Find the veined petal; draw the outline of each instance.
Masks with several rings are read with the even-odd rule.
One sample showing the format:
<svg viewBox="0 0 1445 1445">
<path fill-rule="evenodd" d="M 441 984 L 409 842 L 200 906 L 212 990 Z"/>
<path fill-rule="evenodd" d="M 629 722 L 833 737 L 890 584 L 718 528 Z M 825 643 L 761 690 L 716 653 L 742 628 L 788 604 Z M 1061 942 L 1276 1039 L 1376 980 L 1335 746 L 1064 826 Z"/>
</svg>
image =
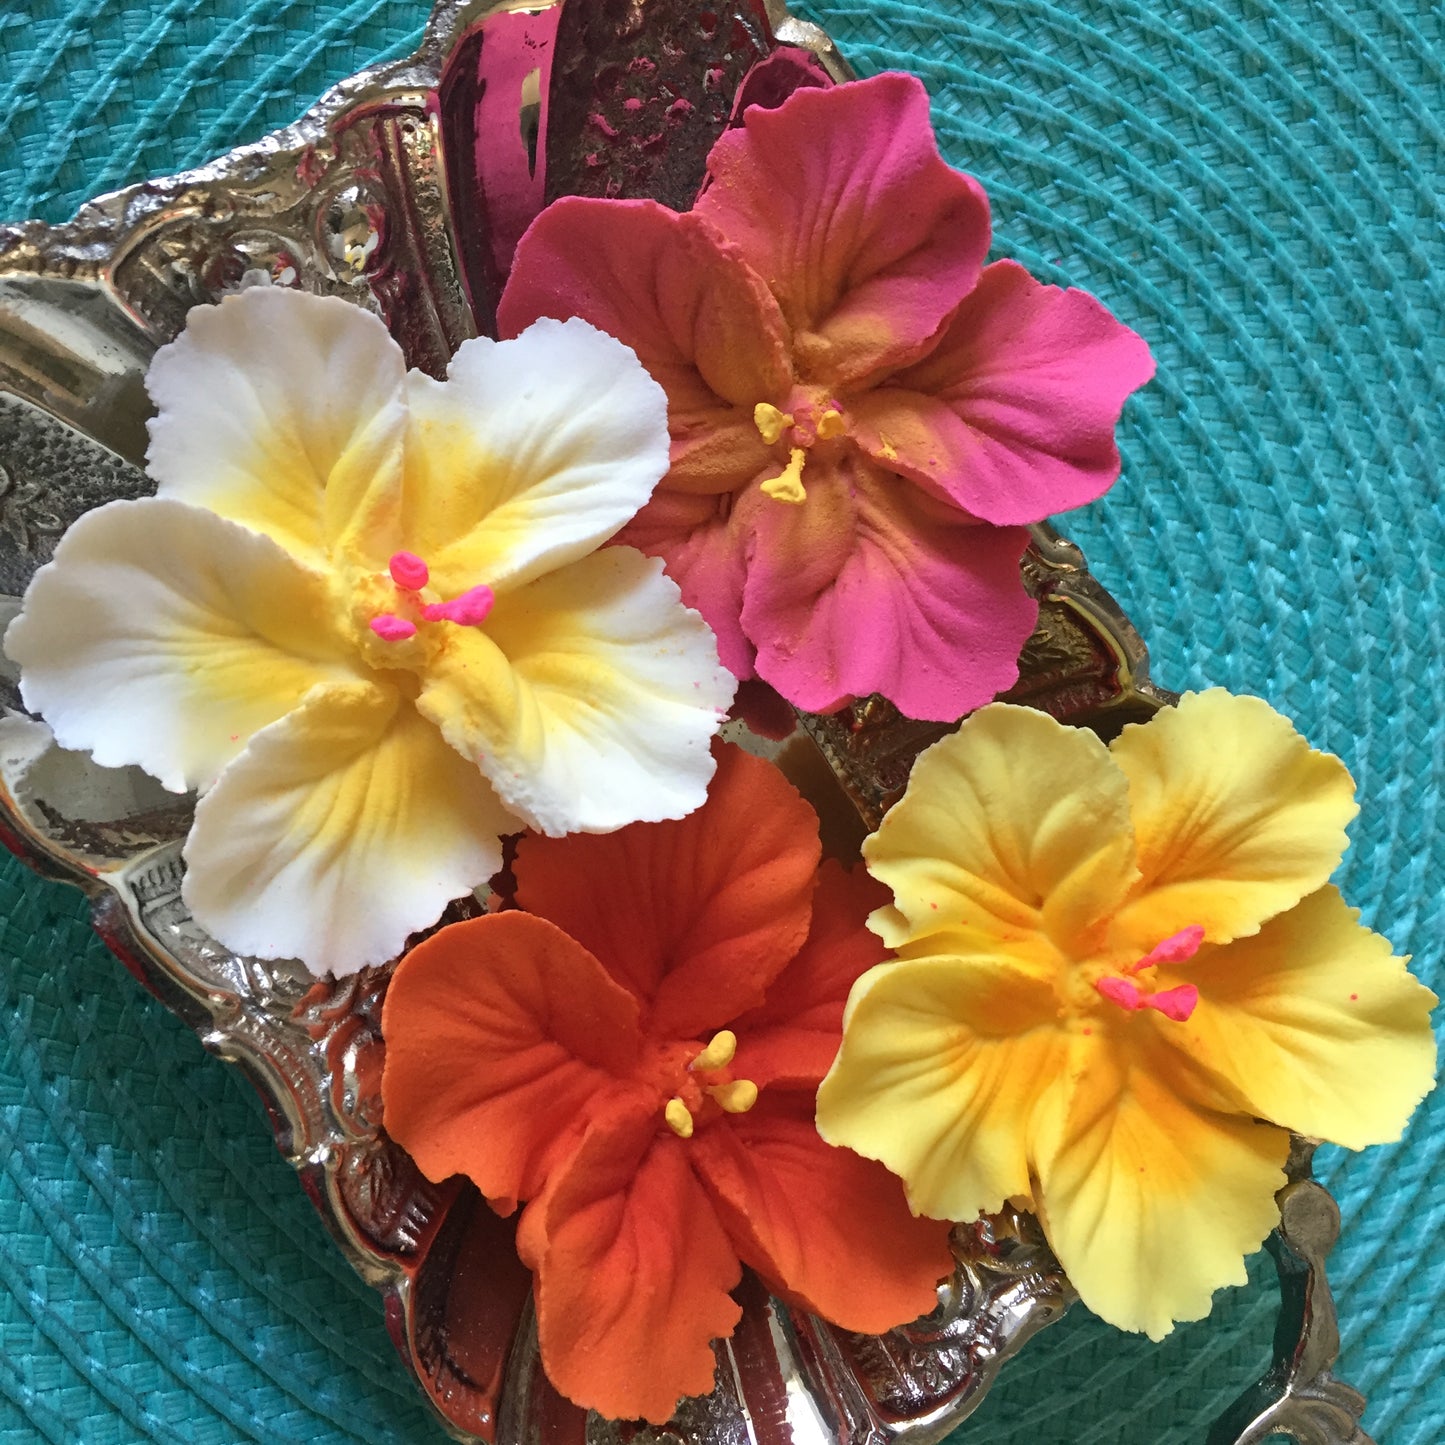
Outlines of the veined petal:
<svg viewBox="0 0 1445 1445">
<path fill-rule="evenodd" d="M 676 586 L 662 575 L 662 564 L 628 548 L 610 547 L 499 598 L 485 629 L 455 628 L 427 678 L 418 705 L 457 749 L 485 771 L 505 804 L 541 833 L 606 832 L 633 822 L 683 817 L 701 804 L 715 765 L 708 745 L 735 687 L 718 665 L 714 640 L 699 616 L 682 608 Z"/>
<path fill-rule="evenodd" d="M 346 974 L 396 956 L 412 933 L 434 922 L 449 901 L 486 882 L 502 865 L 498 835 L 520 830 L 476 768 L 465 761 L 392 688 L 357 684 L 315 689 L 296 710 L 257 734 L 199 804 L 185 850 L 184 898 L 201 925 L 234 951 L 263 958 L 300 958 L 315 974 Z"/>
<path fill-rule="evenodd" d="M 387 993 L 383 1017 L 386 1057 L 382 1085 L 387 1131 L 434 1181 L 462 1172 L 499 1208 L 539 1194 L 548 1175 L 576 1149 L 597 1106 L 631 1091 L 625 1082 L 643 1046 L 637 1003 L 583 946 L 543 919 L 510 911 L 447 926 L 421 943 L 399 963 Z"/>
<path fill-rule="evenodd" d="M 843 1012 L 852 986 L 867 970 L 884 961 L 888 952 L 865 925 L 870 911 L 886 903 L 888 892 L 860 867 L 847 873 L 835 859 L 825 859 L 818 873 L 810 928 L 801 948 L 769 987 L 765 1003 L 731 1022 L 739 1043 L 732 1073 L 764 1087 L 778 1081 L 816 1086 L 832 1064 L 841 1042 Z"/>
<path fill-rule="evenodd" d="M 991 264 L 924 359 L 851 405 L 868 449 L 978 518 L 1000 525 L 1031 523 L 1098 498 L 1117 478 L 1121 464 L 1113 433 L 1128 395 L 1151 378 L 1155 368 L 1146 343 L 1086 292 L 1041 285 L 1012 260 Z"/>
<path fill-rule="evenodd" d="M 159 496 L 203 507 L 263 534 L 302 560 L 319 566 L 341 545 L 375 563 L 399 500 L 406 419 L 403 398 L 403 355 L 379 318 L 348 302 L 280 289 L 253 287 L 214 306 L 193 307 L 182 336 L 156 353 L 145 381 L 159 414 L 151 421 L 147 468 L 159 483 Z"/>
<path fill-rule="evenodd" d="M 667 393 L 673 462 L 668 487 L 714 493 L 743 485 L 768 463 L 768 453 L 751 418 L 758 401 L 780 401 L 792 383 L 787 327 L 769 290 L 734 246 L 696 216 L 679 214 L 650 200 L 602 200 L 565 196 L 548 207 L 528 231 L 520 246 L 498 311 L 501 334 L 513 336 L 540 317 L 579 316 L 630 346 Z"/>
<path fill-rule="evenodd" d="M 1088 730 L 1067 727 L 1032 709 L 994 703 L 969 717 L 957 732 L 928 748 L 914 764 L 907 791 L 862 848 L 870 872 L 894 891 L 895 907 L 875 913 L 872 924 L 889 946 L 937 947 L 931 936 L 956 928 L 974 931 L 1010 947 L 1045 933 L 1066 956 L 1085 957 L 1097 931 L 1136 880 L 1125 781 L 1102 743 Z"/>
<path fill-rule="evenodd" d="M 939 155 L 931 128 L 927 94 L 919 80 L 902 74 L 887 74 L 827 89 L 798 90 L 777 109 L 750 108 L 742 126 L 722 135 L 709 156 L 710 183 L 694 210 L 739 246 L 751 267 L 767 280 L 795 334 L 793 353 L 803 379 L 825 385 L 857 382 L 882 368 L 912 361 L 977 281 L 990 236 L 988 202 L 978 182 L 949 168 Z"/>
<path fill-rule="evenodd" d="M 756 650 L 743 631 L 740 619 L 747 572 L 748 539 L 746 529 L 736 524 L 730 498 L 699 495 L 660 488 L 635 519 L 618 534 L 617 541 L 664 560 L 668 576 L 678 584 L 684 604 L 698 611 L 716 635 L 720 661 L 739 681 L 753 678 Z"/>
<path fill-rule="evenodd" d="M 1071 1098 L 1053 1140 L 1039 1150 L 1036 1204 L 1050 1244 L 1086 1306 L 1110 1324 L 1162 1339 L 1176 1322 L 1204 1317 L 1218 1288 L 1246 1282 L 1245 1257 L 1259 1247 L 1279 1217 L 1274 1195 L 1283 1185 L 1290 1138 L 1285 1130 L 1195 1104 L 1186 1076 L 1167 1065 L 1160 1045 L 1123 1054 L 1079 1040 L 1066 1076 Z"/>
<path fill-rule="evenodd" d="M 1324 884 L 1340 861 L 1348 842 L 1344 829 L 1357 812 L 1350 775 L 1338 758 L 1313 750 L 1292 724 L 1261 699 L 1214 690 L 1185 696 L 1176 708 L 1161 710 L 1148 724 L 1125 727 L 1110 752 L 1127 779 L 1142 882 L 1137 897 L 1116 920 L 1119 938 L 1144 951 L 1183 928 L 1198 924 L 1212 943 L 1254 933 L 1265 920 L 1288 909 Z"/>
<path fill-rule="evenodd" d="M 614 978 L 644 1003 L 652 1037 L 686 1039 L 721 1027 L 756 1003 L 803 943 L 808 930 L 820 850 L 816 815 L 775 767 L 734 747 L 718 744 L 716 774 L 704 805 L 679 821 L 635 825 L 605 836 L 529 837 L 520 842 L 514 867 L 519 905 L 554 922 L 595 956 Z"/>
<path fill-rule="evenodd" d="M 1008 959 L 930 957 L 884 964 L 866 973 L 854 988 L 845 1018 L 842 1049 L 818 1092 L 817 1125 L 823 1139 L 880 1161 L 904 1180 L 913 1210 L 933 1217 L 967 1221 L 1032 1192 L 1031 1140 L 1062 1105 L 1055 1083 L 1067 1055 L 1067 1036 L 1059 1026 L 1059 1002 L 1051 985 Z"/>
<path fill-rule="evenodd" d="M 797 707 L 828 712 L 850 697 L 882 692 L 910 718 L 952 721 L 1016 682 L 1018 656 L 1037 619 L 1037 605 L 1023 590 L 1018 567 L 1028 536 L 1021 530 L 982 526 L 856 454 L 834 462 L 808 462 L 803 471 L 807 500 L 794 507 L 753 490 L 737 502 L 735 528 L 746 518 L 751 542 L 742 614 L 743 629 L 757 648 L 755 671 Z"/>
<path fill-rule="evenodd" d="M 22 694 L 27 707 L 43 715 L 62 747 L 88 751 L 101 766 L 139 765 L 173 791 L 207 787 L 254 733 L 288 713 L 314 685 L 356 681 L 365 671 L 349 643 L 335 628 L 325 580 L 296 562 L 273 541 L 199 508 L 161 499 L 113 502 L 82 516 L 62 537 L 52 562 L 38 571 L 5 638 L 6 653 L 22 667 Z"/>
<path fill-rule="evenodd" d="M 1202 953 L 1185 964 L 1160 970 L 1160 988 L 1187 981 L 1200 988 L 1199 1004 L 1189 1021 L 1163 1036 L 1235 1091 L 1245 1111 L 1302 1133 L 1357 1149 L 1398 1139 L 1413 1109 L 1433 1086 L 1436 1052 L 1428 1015 L 1437 998 L 1406 971 L 1405 961 L 1392 956 L 1389 941 L 1363 927 L 1335 889 L 1327 886 L 1269 922 L 1255 935 Z"/>
<path fill-rule="evenodd" d="M 406 547 L 429 562 L 433 587 L 450 597 L 482 583 L 500 594 L 587 555 L 613 535 L 646 501 L 667 468 L 666 397 L 627 347 L 578 319 L 563 322 L 542 320 L 509 342 L 468 339 L 453 357 L 445 384 L 416 372 L 407 377 L 410 414 L 403 534 Z"/>
<path fill-rule="evenodd" d="M 813 1091 L 772 1088 L 745 1114 L 713 1123 L 691 1142 L 697 1172 L 711 1186 L 721 1219 L 741 1259 L 759 1272 L 774 1293 L 847 1329 L 876 1334 L 930 1313 L 937 1305 L 937 1285 L 954 1267 L 947 1222 L 919 1218 L 910 1213 L 901 1182 L 878 1163 L 824 1142 L 813 1124 Z"/>
<path fill-rule="evenodd" d="M 660 1425 L 671 1417 L 681 1396 L 709 1393 L 714 1384 L 715 1360 L 710 1341 L 731 1334 L 742 1312 L 729 1293 L 742 1276 L 737 1256 L 687 1158 L 684 1141 L 656 1135 L 655 1124 L 644 1120 L 629 1133 L 595 1127 L 545 1198 L 545 1251 L 536 1266 L 535 1281 L 540 1354 L 548 1377 L 567 1398 L 611 1418 L 641 1418 Z"/>
</svg>

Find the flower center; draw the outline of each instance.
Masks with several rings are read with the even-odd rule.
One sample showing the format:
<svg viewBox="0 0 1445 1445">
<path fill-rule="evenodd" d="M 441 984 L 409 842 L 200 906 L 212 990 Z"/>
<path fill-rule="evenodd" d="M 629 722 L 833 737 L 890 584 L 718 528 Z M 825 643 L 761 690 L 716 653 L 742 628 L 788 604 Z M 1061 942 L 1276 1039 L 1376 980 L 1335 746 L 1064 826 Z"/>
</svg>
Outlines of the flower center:
<svg viewBox="0 0 1445 1445">
<path fill-rule="evenodd" d="M 397 595 L 400 610 L 380 612 L 373 616 L 368 624 L 372 633 L 385 642 L 401 642 L 416 636 L 419 622 L 447 622 L 464 626 L 480 626 L 485 622 L 496 600 L 492 589 L 484 585 L 472 587 L 453 599 L 431 603 L 422 603 L 418 595 L 429 585 L 430 573 L 426 562 L 414 553 L 399 550 L 390 558 L 388 570 Z"/>
<path fill-rule="evenodd" d="M 1161 990 L 1152 990 L 1138 981 L 1139 976 L 1160 965 L 1184 962 L 1196 954 L 1204 938 L 1204 928 L 1198 925 L 1190 925 L 1165 939 L 1119 974 L 1100 977 L 1094 983 L 1095 990 L 1105 999 L 1128 1012 L 1151 1008 L 1173 1021 L 1182 1022 L 1189 1020 L 1197 1006 L 1199 993 L 1195 985 L 1187 984 Z"/>
<path fill-rule="evenodd" d="M 736 1053 L 737 1039 L 731 1030 L 722 1030 L 688 1062 L 685 1086 L 667 1102 L 663 1112 L 664 1121 L 674 1134 L 683 1139 L 691 1138 L 696 1129 L 696 1117 L 710 1104 L 726 1113 L 739 1114 L 748 1112 L 756 1103 L 759 1091 L 756 1084 L 747 1079 L 732 1079 L 729 1068 Z"/>
<path fill-rule="evenodd" d="M 768 402 L 759 402 L 754 409 L 754 423 L 763 441 L 769 445 L 785 442 L 789 448 L 789 461 L 781 473 L 760 483 L 761 491 L 772 499 L 791 505 L 800 505 L 807 499 L 802 477 L 808 453 L 816 443 L 835 439 L 847 433 L 847 421 L 835 400 L 799 394 L 788 413 Z"/>
</svg>

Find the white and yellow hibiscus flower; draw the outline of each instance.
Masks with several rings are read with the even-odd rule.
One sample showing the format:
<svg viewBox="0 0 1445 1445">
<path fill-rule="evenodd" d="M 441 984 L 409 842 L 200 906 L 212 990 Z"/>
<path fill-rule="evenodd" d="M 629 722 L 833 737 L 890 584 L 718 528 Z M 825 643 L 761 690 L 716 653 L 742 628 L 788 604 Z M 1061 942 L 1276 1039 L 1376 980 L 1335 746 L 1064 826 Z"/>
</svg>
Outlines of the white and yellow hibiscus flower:
<svg viewBox="0 0 1445 1445">
<path fill-rule="evenodd" d="M 580 321 L 539 323 L 510 342 L 466 341 L 442 382 L 408 369 L 380 320 L 343 302 L 260 287 L 192 312 L 184 335 L 157 354 L 146 381 L 157 407 L 147 459 L 157 497 L 105 505 L 79 519 L 32 582 L 4 645 L 22 670 L 22 696 L 66 748 L 88 751 L 103 766 L 138 765 L 173 790 L 202 792 L 186 846 L 185 898 L 199 923 L 230 948 L 260 957 L 299 957 L 318 975 L 385 961 L 457 896 L 490 879 L 501 864 L 499 836 L 529 827 L 552 835 L 683 817 L 702 803 L 714 766 L 708 743 L 734 691 L 709 630 L 652 558 L 605 542 L 645 503 L 669 462 L 664 394 L 625 346 Z"/>
<path fill-rule="evenodd" d="M 906 793 L 863 847 L 868 868 L 895 896 L 869 923 L 901 957 L 861 976 L 849 997 L 842 1048 L 819 1093 L 818 1124 L 825 1139 L 882 1161 L 903 1178 L 915 1213 L 966 1221 L 1013 1201 L 1038 1213 L 1053 1248 L 1086 1305 L 1110 1323 L 1160 1339 L 1176 1321 L 1203 1317 L 1217 1287 L 1245 1281 L 1244 1259 L 1275 1225 L 1291 1130 L 1354 1148 L 1395 1139 L 1432 1083 L 1435 1053 L 1428 1015 L 1435 998 L 1327 883 L 1347 844 L 1344 828 L 1356 812 L 1350 776 L 1338 759 L 1316 751 L 1262 700 L 1214 691 L 1188 696 L 1111 745 L 1027 708 L 990 704 L 918 759 Z"/>
</svg>

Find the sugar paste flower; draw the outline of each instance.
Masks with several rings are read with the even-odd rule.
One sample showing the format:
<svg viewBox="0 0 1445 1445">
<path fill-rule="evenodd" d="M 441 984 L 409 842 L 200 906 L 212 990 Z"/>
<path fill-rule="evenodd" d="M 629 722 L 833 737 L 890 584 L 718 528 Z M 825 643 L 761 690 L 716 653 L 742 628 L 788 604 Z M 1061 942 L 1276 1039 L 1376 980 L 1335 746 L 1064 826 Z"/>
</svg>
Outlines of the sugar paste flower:
<svg viewBox="0 0 1445 1445">
<path fill-rule="evenodd" d="M 884 954 L 863 921 L 884 890 L 819 858 L 817 819 L 774 767 L 726 747 L 707 804 L 685 821 L 630 828 L 605 838 L 523 839 L 515 863 L 520 908 L 445 928 L 400 962 L 385 1004 L 385 1126 L 434 1180 L 464 1172 L 503 1211 L 526 1199 L 517 1242 L 534 1275 L 542 1361 L 564 1395 L 613 1417 L 666 1421 L 680 1396 L 712 1389 L 715 1361 L 708 1342 L 731 1332 L 741 1313 L 730 1295 L 747 1263 L 782 1297 L 855 1330 L 880 1331 L 932 1310 L 937 1281 L 953 1268 L 945 1226 L 911 1216 L 898 1181 L 875 1163 L 822 1143 L 813 1121 L 815 1089 L 838 1048 L 844 1000 L 853 981 Z"/>
<path fill-rule="evenodd" d="M 665 398 L 625 347 L 580 321 L 542 323 L 511 342 L 465 342 L 443 383 L 410 371 L 380 320 L 347 303 L 260 287 L 191 313 L 184 335 L 157 354 L 146 381 L 157 407 L 147 459 L 158 497 L 110 504 L 79 519 L 32 583 L 5 647 L 22 668 L 22 695 L 66 747 L 90 751 L 103 766 L 137 764 L 172 789 L 203 791 L 186 845 L 185 897 L 199 922 L 234 950 L 263 957 L 298 956 L 319 974 L 387 960 L 453 898 L 484 882 L 500 867 L 499 833 L 613 829 L 636 820 L 678 817 L 701 804 L 713 766 L 708 741 L 732 693 L 709 632 L 654 561 L 629 548 L 598 549 L 640 507 L 666 466 Z"/>
<path fill-rule="evenodd" d="M 1054 1249 L 1085 1303 L 1110 1323 L 1161 1338 L 1177 1320 L 1204 1316 L 1216 1287 L 1245 1281 L 1244 1259 L 1274 1226 L 1291 1130 L 1354 1148 L 1395 1139 L 1433 1081 L 1432 996 L 1326 882 L 1347 844 L 1344 827 L 1356 812 L 1351 779 L 1338 759 L 1315 751 L 1263 701 L 1210 690 L 1123 732 L 1112 747 L 1030 710 L 993 704 L 918 759 L 907 792 L 864 848 L 869 868 L 895 895 L 869 922 L 903 960 L 868 972 L 851 993 L 841 1055 L 820 1090 L 818 1124 L 825 1137 L 883 1161 L 904 1177 L 915 1210 L 965 1220 L 1015 1199 L 1038 1212 Z"/>
<path fill-rule="evenodd" d="M 990 239 L 989 204 L 979 184 L 943 163 L 931 132 L 927 94 L 915 78 L 891 73 L 830 89 L 800 89 L 774 111 L 755 106 L 713 147 L 709 183 L 692 211 L 681 215 L 649 201 L 564 198 L 545 210 L 523 239 L 499 311 L 502 334 L 514 334 L 541 316 L 580 315 L 629 344 L 669 394 L 671 471 L 622 539 L 659 558 L 718 634 L 721 659 L 742 680 L 757 675 L 803 709 L 826 711 L 851 696 L 882 692 L 913 718 L 951 720 L 1010 686 L 1038 609 L 1019 582 L 1026 524 L 1099 497 L 1120 471 L 1113 431 L 1126 397 L 1154 373 L 1147 345 L 1084 292 L 1041 285 L 1012 261 L 983 266 Z"/>
</svg>

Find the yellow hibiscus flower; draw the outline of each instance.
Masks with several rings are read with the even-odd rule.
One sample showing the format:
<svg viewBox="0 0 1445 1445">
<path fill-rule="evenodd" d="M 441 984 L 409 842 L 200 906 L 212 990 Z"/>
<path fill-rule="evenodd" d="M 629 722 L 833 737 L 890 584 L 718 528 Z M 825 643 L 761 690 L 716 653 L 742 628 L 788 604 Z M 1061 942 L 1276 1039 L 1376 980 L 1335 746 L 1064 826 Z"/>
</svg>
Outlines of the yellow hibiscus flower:
<svg viewBox="0 0 1445 1445">
<path fill-rule="evenodd" d="M 342 301 L 259 287 L 191 313 L 183 336 L 157 354 L 146 380 L 156 406 L 147 461 L 158 496 L 106 505 L 78 520 L 33 580 L 4 644 L 22 670 L 22 695 L 65 747 L 89 751 L 102 766 L 138 765 L 173 790 L 202 792 L 185 848 L 185 898 L 198 921 L 231 949 L 264 958 L 299 957 L 319 975 L 388 960 L 451 899 L 487 881 L 501 865 L 499 836 L 529 827 L 553 836 L 682 817 L 703 803 L 714 766 L 709 743 L 733 691 L 710 632 L 653 559 L 606 542 L 644 504 L 669 464 L 665 396 L 627 347 L 580 321 L 539 323 L 509 342 L 466 341 L 443 382 L 408 369 L 379 319 Z"/>
<path fill-rule="evenodd" d="M 872 968 L 852 989 L 841 1050 L 819 1093 L 818 1124 L 825 1139 L 884 1162 L 904 1179 L 915 1212 L 964 1221 L 1013 1201 L 1035 1211 L 1084 1303 L 1110 1323 L 1161 1339 L 1177 1321 L 1203 1317 L 1217 1287 L 1245 1281 L 1244 1259 L 1273 1227 L 1291 1130 L 1353 1148 L 1395 1140 L 1432 1083 L 1435 1053 L 1427 1013 L 1436 1000 L 1326 883 L 1348 845 L 1344 828 L 1356 812 L 1351 777 L 1337 758 L 1315 751 L 1262 700 L 1213 691 L 1188 696 L 1111 745 L 1026 708 L 991 704 L 918 759 L 906 793 L 863 848 L 868 867 L 895 895 L 869 922 L 901 960 Z"/>
</svg>

